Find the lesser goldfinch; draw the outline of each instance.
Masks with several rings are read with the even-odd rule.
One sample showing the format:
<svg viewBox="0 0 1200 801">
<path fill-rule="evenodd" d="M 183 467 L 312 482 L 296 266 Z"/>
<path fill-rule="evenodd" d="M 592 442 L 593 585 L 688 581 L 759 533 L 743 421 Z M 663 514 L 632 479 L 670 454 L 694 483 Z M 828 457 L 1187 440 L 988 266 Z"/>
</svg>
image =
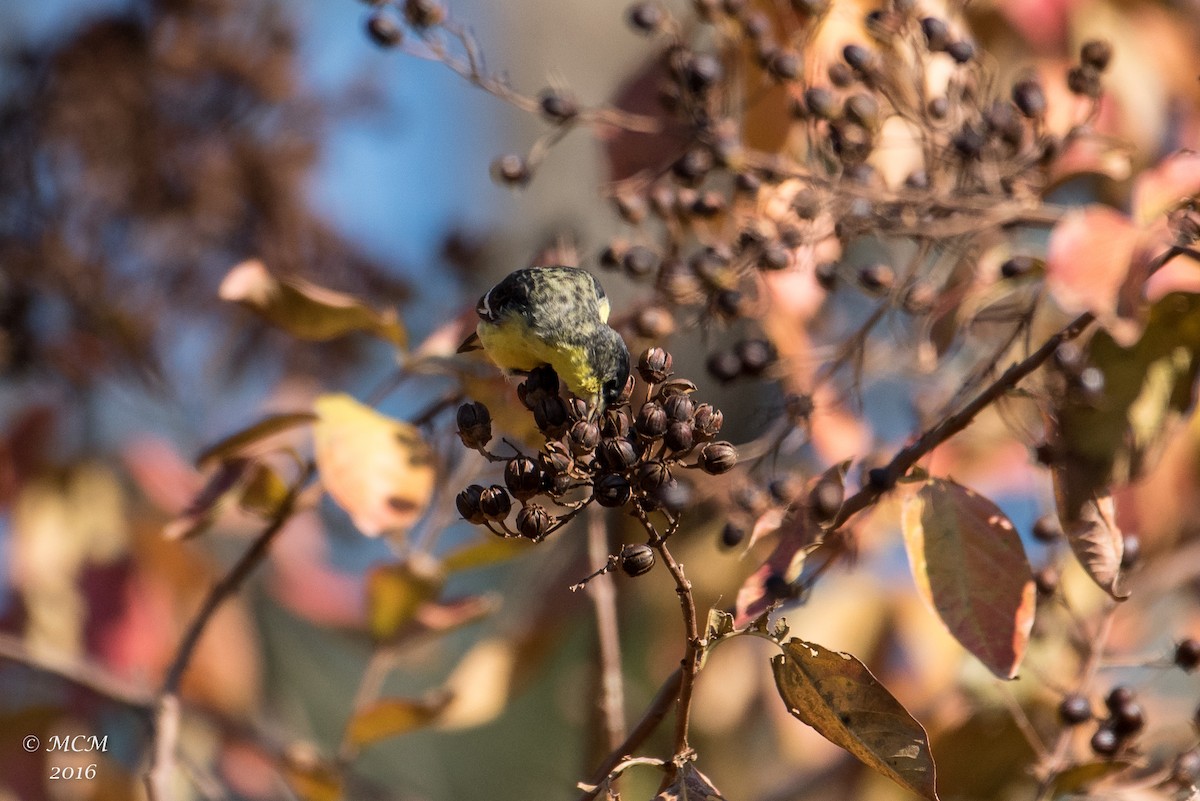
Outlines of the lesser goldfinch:
<svg viewBox="0 0 1200 801">
<path fill-rule="evenodd" d="M 480 319 L 476 333 L 459 348 L 460 352 L 482 347 L 492 361 L 504 371 L 523 374 L 548 364 L 576 395 L 588 401 L 596 412 L 617 401 L 625 387 L 630 371 L 628 348 L 620 334 L 606 324 L 611 305 L 601 285 L 588 271 L 574 267 L 557 266 L 516 270 L 482 296 L 476 307 Z"/>
</svg>

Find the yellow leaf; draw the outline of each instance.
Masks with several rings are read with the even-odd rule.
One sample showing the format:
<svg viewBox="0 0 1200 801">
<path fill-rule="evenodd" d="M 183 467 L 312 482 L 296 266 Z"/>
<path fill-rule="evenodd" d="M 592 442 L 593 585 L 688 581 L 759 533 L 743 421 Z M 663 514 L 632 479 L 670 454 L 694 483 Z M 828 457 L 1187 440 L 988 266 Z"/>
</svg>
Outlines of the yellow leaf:
<svg viewBox="0 0 1200 801">
<path fill-rule="evenodd" d="M 367 581 L 367 603 L 369 628 L 373 637 L 381 641 L 389 640 L 398 634 L 416 615 L 422 605 L 436 598 L 443 582 L 439 570 L 429 561 L 411 557 L 404 562 L 377 567 L 370 572 Z"/>
<path fill-rule="evenodd" d="M 347 728 L 347 740 L 359 746 L 367 745 L 423 727 L 434 721 L 450 700 L 448 694 L 440 693 L 427 699 L 384 699 L 356 712 L 349 722 Z"/>
<path fill-rule="evenodd" d="M 514 645 L 507 640 L 493 638 L 480 641 L 464 656 L 445 683 L 445 687 L 452 695 L 451 701 L 439 719 L 439 727 L 452 730 L 479 726 L 492 720 L 502 712 L 511 693 L 517 655 Z"/>
<path fill-rule="evenodd" d="M 269 517 L 276 514 L 290 489 L 274 469 L 264 464 L 256 463 L 252 467 L 241 493 L 240 504 L 243 509 L 263 517 Z"/>
<path fill-rule="evenodd" d="M 429 502 L 434 486 L 435 474 L 431 451 L 414 426 L 385 416 L 344 394 L 320 396 L 313 405 L 319 419 L 314 427 L 315 455 L 323 485 L 332 498 L 347 512 L 360 531 L 369 536 L 377 536 L 386 531 L 404 531 L 420 516 Z"/>
<path fill-rule="evenodd" d="M 503 539 L 490 535 L 486 540 L 468 545 L 450 553 L 442 560 L 442 567 L 446 572 L 451 573 L 486 566 L 511 559 L 524 552 L 530 546 L 527 541 L 516 539 Z"/>
<path fill-rule="evenodd" d="M 294 747 L 288 754 L 285 761 L 283 773 L 286 781 L 293 793 L 303 801 L 340 801 L 343 797 L 342 779 L 336 769 L 319 758 L 312 749 Z"/>
<path fill-rule="evenodd" d="M 792 639 L 782 645 L 783 653 L 771 661 L 778 690 L 790 713 L 873 769 L 926 799 L 936 801 L 935 770 L 925 730 L 875 678 L 865 666 L 851 655 L 831 651 L 812 643 Z"/>
<path fill-rule="evenodd" d="M 261 261 L 254 259 L 237 264 L 226 276 L 219 287 L 219 297 L 224 300 L 238 302 L 274 325 L 301 339 L 312 341 L 327 341 L 357 332 L 371 333 L 401 348 L 407 346 L 407 333 L 394 310 L 376 311 L 352 296 L 293 278 L 281 279 L 273 277 Z"/>
</svg>

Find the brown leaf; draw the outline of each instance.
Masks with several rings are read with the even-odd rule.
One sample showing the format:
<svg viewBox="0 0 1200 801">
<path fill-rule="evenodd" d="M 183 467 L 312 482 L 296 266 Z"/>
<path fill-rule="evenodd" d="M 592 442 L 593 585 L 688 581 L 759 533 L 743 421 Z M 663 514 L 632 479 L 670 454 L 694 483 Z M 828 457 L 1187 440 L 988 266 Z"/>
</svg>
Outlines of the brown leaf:
<svg viewBox="0 0 1200 801">
<path fill-rule="evenodd" d="M 920 594 L 939 616 L 953 636 L 1000 678 L 1014 678 L 1028 642 L 1037 599 L 1030 569 L 1019 535 L 1010 521 L 993 502 L 956 483 L 941 479 L 931 479 L 905 500 L 902 527 L 910 564 Z"/>
<path fill-rule="evenodd" d="M 1057 467 L 1053 472 L 1054 486 L 1058 512 L 1068 542 L 1077 560 L 1096 584 L 1117 600 L 1123 600 L 1129 594 L 1118 589 L 1124 544 L 1122 535 L 1115 522 L 1115 508 L 1111 494 L 1099 496 L 1085 503 L 1079 511 L 1068 516 L 1064 515 L 1063 468 Z"/>
<path fill-rule="evenodd" d="M 771 661 L 778 690 L 790 713 L 873 769 L 924 798 L 936 801 L 935 770 L 925 730 L 875 678 L 865 666 L 851 655 L 830 651 L 816 644 L 793 639 L 782 645 L 783 653 Z"/>
<path fill-rule="evenodd" d="M 369 630 L 376 641 L 387 641 L 392 639 L 404 629 L 417 615 L 422 606 L 436 597 L 442 586 L 442 576 L 436 565 L 426 560 L 411 558 L 399 563 L 379 566 L 370 571 L 367 580 L 367 609 Z"/>
<path fill-rule="evenodd" d="M 687 763 L 679 770 L 675 780 L 672 784 L 654 797 L 653 801 L 724 801 L 724 797 L 711 781 L 691 764 Z"/>
<path fill-rule="evenodd" d="M 293 747 L 286 756 L 283 771 L 284 778 L 291 791 L 303 801 L 340 801 L 343 797 L 343 782 L 339 771 L 335 766 L 323 760 L 310 748 Z"/>
<path fill-rule="evenodd" d="M 218 441 L 204 450 L 196 459 L 197 467 L 204 468 L 217 461 L 250 455 L 253 446 L 276 434 L 294 427 L 314 422 L 317 418 L 312 412 L 296 412 L 271 415 Z"/>
<path fill-rule="evenodd" d="M 311 341 L 327 341 L 357 332 L 371 333 L 403 349 L 407 344 L 407 334 L 394 309 L 378 311 L 349 295 L 318 286 L 296 278 L 280 279 L 273 276 L 261 261 L 253 259 L 238 264 L 226 275 L 219 288 L 219 297 L 224 300 L 238 302 L 274 325 L 301 339 Z"/>
<path fill-rule="evenodd" d="M 315 457 L 323 485 L 330 495 L 349 515 L 360 531 L 369 536 L 377 536 L 386 531 L 403 531 L 421 515 L 431 498 L 435 476 L 430 450 L 415 427 L 383 415 L 344 394 L 320 396 L 313 405 L 319 419 L 314 427 Z"/>
<path fill-rule="evenodd" d="M 421 728 L 433 722 L 450 701 L 449 694 L 442 692 L 423 699 L 410 699 L 392 698 L 380 700 L 363 709 L 357 710 L 347 725 L 346 740 L 358 746 L 368 745 Z"/>
</svg>

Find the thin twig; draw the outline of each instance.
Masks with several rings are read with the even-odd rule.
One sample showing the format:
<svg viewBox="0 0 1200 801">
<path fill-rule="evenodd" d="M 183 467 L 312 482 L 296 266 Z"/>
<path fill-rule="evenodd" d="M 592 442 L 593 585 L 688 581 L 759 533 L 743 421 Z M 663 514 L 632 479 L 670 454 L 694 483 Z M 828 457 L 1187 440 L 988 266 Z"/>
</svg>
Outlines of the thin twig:
<svg viewBox="0 0 1200 801">
<path fill-rule="evenodd" d="M 151 764 L 146 775 L 147 791 L 152 801 L 167 801 L 171 796 L 169 785 L 179 726 L 179 710 L 178 693 L 180 685 L 204 631 L 221 605 L 238 591 L 246 579 L 264 559 L 273 541 L 291 517 L 298 497 L 316 472 L 315 463 L 309 461 L 280 503 L 268 525 L 228 573 L 212 588 L 185 633 L 169 666 L 159 694 Z"/>
<path fill-rule="evenodd" d="M 587 583 L 587 591 L 593 605 L 598 634 L 600 696 L 599 706 L 605 738 L 605 748 L 610 751 L 620 745 L 625 736 L 626 722 L 620 636 L 615 585 L 612 573 L 606 573 Z M 593 506 L 587 516 L 588 557 L 591 569 L 598 569 L 609 563 L 609 539 L 602 510 Z"/>
</svg>

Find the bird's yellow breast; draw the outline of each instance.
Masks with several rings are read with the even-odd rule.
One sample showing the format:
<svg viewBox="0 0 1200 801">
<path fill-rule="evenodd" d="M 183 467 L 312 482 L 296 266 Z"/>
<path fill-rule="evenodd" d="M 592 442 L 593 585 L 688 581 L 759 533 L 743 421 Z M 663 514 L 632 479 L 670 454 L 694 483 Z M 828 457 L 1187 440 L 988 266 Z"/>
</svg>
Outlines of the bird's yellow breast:
<svg viewBox="0 0 1200 801">
<path fill-rule="evenodd" d="M 501 368 L 510 371 L 528 371 L 547 364 L 553 368 L 563 382 L 577 395 L 586 398 L 598 394 L 602 383 L 590 365 L 586 351 L 583 347 L 561 343 L 549 343 L 534 334 L 521 317 L 510 317 L 497 323 L 479 322 L 477 334 L 490 359 Z"/>
</svg>

